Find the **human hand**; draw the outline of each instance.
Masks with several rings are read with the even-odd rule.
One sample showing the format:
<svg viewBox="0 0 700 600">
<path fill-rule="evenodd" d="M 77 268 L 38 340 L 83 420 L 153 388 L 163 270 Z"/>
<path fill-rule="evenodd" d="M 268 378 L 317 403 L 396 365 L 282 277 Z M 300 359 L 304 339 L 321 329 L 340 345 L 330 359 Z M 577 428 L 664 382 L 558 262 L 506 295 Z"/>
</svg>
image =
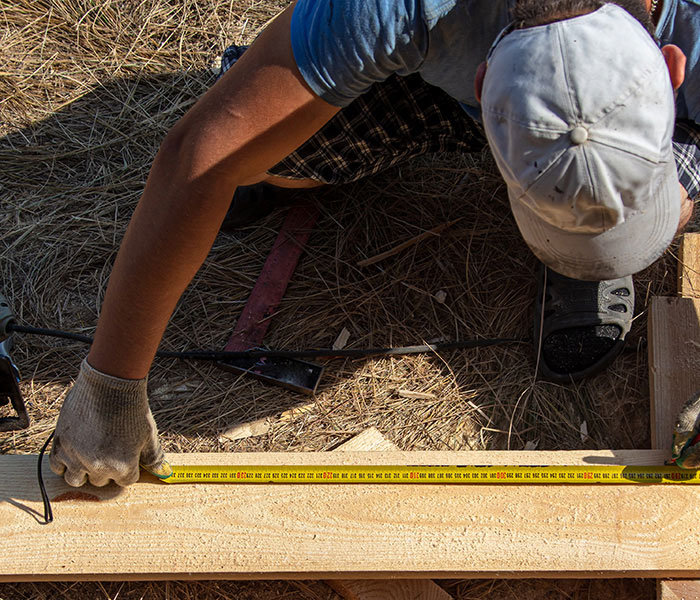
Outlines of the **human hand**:
<svg viewBox="0 0 700 600">
<path fill-rule="evenodd" d="M 700 391 L 690 398 L 683 407 L 680 412 L 674 430 L 672 448 L 672 462 L 681 467 L 691 469 L 700 468 Z"/>
<path fill-rule="evenodd" d="M 146 379 L 130 380 L 109 376 L 93 368 L 84 360 L 74 386 L 67 395 L 59 416 L 50 458 L 51 469 L 55 473 L 62 476 L 69 485 L 78 487 L 88 482 L 96 486 L 105 486 L 111 479 L 123 487 L 139 480 L 139 463 L 148 471 L 161 478 L 167 477 L 173 472 L 164 456 L 158 437 L 156 425 L 149 407 L 146 386 Z"/>
</svg>

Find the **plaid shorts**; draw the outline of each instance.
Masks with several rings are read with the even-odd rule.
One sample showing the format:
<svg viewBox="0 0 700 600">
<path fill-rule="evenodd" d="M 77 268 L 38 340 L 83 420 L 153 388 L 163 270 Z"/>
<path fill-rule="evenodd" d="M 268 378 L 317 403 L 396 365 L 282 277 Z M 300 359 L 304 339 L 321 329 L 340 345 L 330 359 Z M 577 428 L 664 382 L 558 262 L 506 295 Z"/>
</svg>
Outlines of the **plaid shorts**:
<svg viewBox="0 0 700 600">
<path fill-rule="evenodd" d="M 484 148 L 486 141 L 481 127 L 460 107 L 459 103 L 439 88 L 428 84 L 417 73 L 403 77 L 393 75 L 383 82 L 375 84 L 364 94 L 342 109 L 320 130 L 291 154 L 269 170 L 268 174 L 289 179 L 310 179 L 327 184 L 347 183 L 372 175 L 412 158 L 428 153 L 451 152 L 478 152 Z M 222 56 L 221 75 L 232 66 L 245 50 L 245 46 L 229 46 Z"/>
<path fill-rule="evenodd" d="M 693 121 L 678 119 L 676 123 L 673 139 L 673 151 L 680 182 L 687 191 L 690 198 L 694 199 L 700 197 L 700 127 Z"/>
</svg>

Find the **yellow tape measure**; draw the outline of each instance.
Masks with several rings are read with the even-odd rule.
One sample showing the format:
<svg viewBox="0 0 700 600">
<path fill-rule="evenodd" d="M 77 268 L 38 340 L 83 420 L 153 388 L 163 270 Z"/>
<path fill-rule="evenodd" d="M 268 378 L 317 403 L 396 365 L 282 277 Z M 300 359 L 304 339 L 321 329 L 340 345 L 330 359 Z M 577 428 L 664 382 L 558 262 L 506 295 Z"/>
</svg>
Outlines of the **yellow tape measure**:
<svg viewBox="0 0 700 600">
<path fill-rule="evenodd" d="M 349 484 L 366 483 L 415 484 L 585 484 L 700 484 L 698 470 L 688 470 L 673 466 L 466 466 L 443 465 L 439 466 L 362 466 L 324 465 L 302 466 L 263 465 L 249 466 L 186 466 L 172 465 L 173 472 L 171 476 L 162 480 L 168 483 L 181 483 L 298 484 Z"/>
</svg>

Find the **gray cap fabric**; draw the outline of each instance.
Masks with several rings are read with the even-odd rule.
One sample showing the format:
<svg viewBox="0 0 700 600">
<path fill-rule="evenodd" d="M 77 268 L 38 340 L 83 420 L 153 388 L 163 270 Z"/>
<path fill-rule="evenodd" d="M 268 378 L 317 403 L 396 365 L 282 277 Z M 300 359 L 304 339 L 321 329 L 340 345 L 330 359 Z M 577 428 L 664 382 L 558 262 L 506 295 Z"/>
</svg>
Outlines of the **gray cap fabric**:
<svg viewBox="0 0 700 600">
<path fill-rule="evenodd" d="M 661 255 L 673 239 L 680 218 L 680 192 L 671 143 L 675 119 L 674 95 L 664 58 L 654 40 L 636 19 L 615 4 L 606 4 L 595 12 L 542 26 L 512 31 L 498 40 L 489 54 L 482 94 L 482 114 L 487 138 L 499 169 L 506 182 L 512 211 L 523 237 L 536 256 L 555 271 L 576 279 L 601 280 L 625 276 L 643 270 Z"/>
</svg>

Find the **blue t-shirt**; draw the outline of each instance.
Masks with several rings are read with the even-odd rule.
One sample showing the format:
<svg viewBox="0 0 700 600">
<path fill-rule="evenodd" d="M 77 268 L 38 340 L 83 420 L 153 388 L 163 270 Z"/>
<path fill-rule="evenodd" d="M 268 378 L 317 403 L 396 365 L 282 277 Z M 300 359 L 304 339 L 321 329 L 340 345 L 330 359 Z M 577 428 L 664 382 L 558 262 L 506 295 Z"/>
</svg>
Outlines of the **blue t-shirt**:
<svg viewBox="0 0 700 600">
<path fill-rule="evenodd" d="M 392 74 L 406 75 L 418 72 L 426 82 L 441 88 L 463 105 L 478 109 L 474 91 L 474 79 L 478 65 L 483 61 L 495 37 L 509 23 L 512 0 L 299 0 L 295 8 L 291 28 L 292 47 L 297 64 L 303 76 L 314 92 L 332 105 L 344 107 L 367 90 L 373 83 L 385 80 Z"/>
<path fill-rule="evenodd" d="M 295 59 L 301 74 L 315 93 L 331 104 L 344 107 L 375 83 L 383 81 L 393 74 L 404 75 L 419 73 L 426 82 L 439 87 L 456 99 L 471 117 L 480 120 L 480 109 L 474 93 L 474 81 L 478 65 L 484 60 L 496 36 L 510 21 L 510 12 L 516 0 L 298 0 L 292 19 L 291 38 Z M 687 56 L 686 78 L 677 95 L 677 125 L 674 137 L 674 153 L 680 181 L 692 198 L 700 195 L 700 0 L 665 0 L 656 33 L 663 45 L 671 43 L 680 47 Z"/>
<path fill-rule="evenodd" d="M 662 44 L 675 44 L 685 53 L 687 60 L 685 80 L 679 91 L 676 104 L 677 118 L 691 120 L 700 124 L 700 0 L 665 0 L 663 12 L 660 17 L 657 29 L 657 34 Z"/>
<path fill-rule="evenodd" d="M 382 81 L 394 73 L 402 75 L 418 72 L 426 82 L 441 88 L 458 101 L 474 117 L 479 113 L 474 91 L 474 79 L 478 65 L 483 61 L 494 39 L 510 20 L 510 12 L 515 0 L 298 0 L 292 20 L 291 35 L 295 59 L 303 76 L 314 92 L 331 104 L 343 107 L 367 90 L 373 83 Z M 688 59 L 687 75 L 678 97 L 678 118 L 700 121 L 700 0 L 666 0 L 656 33 L 663 43 L 674 43 L 684 51 Z"/>
</svg>

